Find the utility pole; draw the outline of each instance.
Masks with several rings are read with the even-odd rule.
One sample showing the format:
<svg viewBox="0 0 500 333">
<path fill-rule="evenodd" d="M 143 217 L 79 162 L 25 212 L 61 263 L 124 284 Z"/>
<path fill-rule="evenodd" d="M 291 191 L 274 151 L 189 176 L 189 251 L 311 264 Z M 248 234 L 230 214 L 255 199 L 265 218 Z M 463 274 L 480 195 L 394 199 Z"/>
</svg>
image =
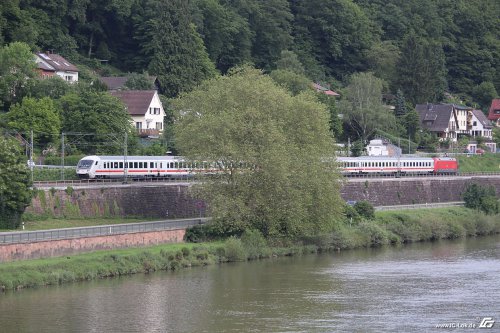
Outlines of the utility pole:
<svg viewBox="0 0 500 333">
<path fill-rule="evenodd" d="M 33 156 L 33 130 L 31 130 L 30 143 L 30 158 L 29 158 L 31 174 L 31 183 L 33 183 L 34 177 L 33 172 L 34 174 Z"/>
<path fill-rule="evenodd" d="M 351 148 L 350 137 L 348 137 L 348 141 L 347 152 L 347 157 L 350 157 L 351 153 L 350 155 Z"/>
<path fill-rule="evenodd" d="M 128 134 L 125 130 L 124 137 L 124 183 L 127 183 L 128 175 L 128 157 L 127 159 L 128 151 Z"/>
<path fill-rule="evenodd" d="M 64 169 L 64 159 L 65 151 L 64 132 L 62 133 L 61 142 L 61 146 L 62 144 L 61 151 L 61 167 L 62 165 L 61 172 L 61 178 L 64 183 L 65 176 Z"/>
</svg>

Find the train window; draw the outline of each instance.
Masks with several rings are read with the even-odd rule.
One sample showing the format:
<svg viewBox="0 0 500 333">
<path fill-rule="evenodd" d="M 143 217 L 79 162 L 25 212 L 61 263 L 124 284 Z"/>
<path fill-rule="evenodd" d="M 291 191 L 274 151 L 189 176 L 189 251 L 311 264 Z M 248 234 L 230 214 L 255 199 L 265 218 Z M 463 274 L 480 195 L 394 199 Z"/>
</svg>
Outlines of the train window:
<svg viewBox="0 0 500 333">
<path fill-rule="evenodd" d="M 138 166 L 138 162 L 134 162 L 134 168 L 136 168 L 137 170 Z"/>
<path fill-rule="evenodd" d="M 117 169 L 118 167 L 118 162 L 114 162 L 113 164 L 113 168 Z"/>
<path fill-rule="evenodd" d="M 154 162 L 150 162 L 150 168 L 154 168 Z"/>
<path fill-rule="evenodd" d="M 123 162 L 119 162 L 119 168 L 123 168 Z"/>
</svg>

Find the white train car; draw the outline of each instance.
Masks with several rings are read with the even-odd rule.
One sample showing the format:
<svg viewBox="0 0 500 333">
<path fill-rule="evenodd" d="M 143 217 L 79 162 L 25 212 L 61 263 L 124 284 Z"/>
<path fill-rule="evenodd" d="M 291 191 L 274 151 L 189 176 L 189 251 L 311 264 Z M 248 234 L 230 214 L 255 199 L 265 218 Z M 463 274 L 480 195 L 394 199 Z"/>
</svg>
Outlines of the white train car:
<svg viewBox="0 0 500 333">
<path fill-rule="evenodd" d="M 347 175 L 352 174 L 382 174 L 399 173 L 397 172 L 419 174 L 434 173 L 434 158 L 416 157 L 401 157 L 363 156 L 361 157 L 338 157 L 337 160 L 343 173 Z"/>
<path fill-rule="evenodd" d="M 79 177 L 91 179 L 100 178 L 124 178 L 126 173 L 128 178 L 162 177 L 177 177 L 182 178 L 194 175 L 197 169 L 180 157 L 168 156 L 127 156 L 127 159 L 123 156 L 98 156 L 95 155 L 82 158 L 77 165 L 76 172 Z M 201 169 L 207 166 L 200 166 Z"/>
</svg>

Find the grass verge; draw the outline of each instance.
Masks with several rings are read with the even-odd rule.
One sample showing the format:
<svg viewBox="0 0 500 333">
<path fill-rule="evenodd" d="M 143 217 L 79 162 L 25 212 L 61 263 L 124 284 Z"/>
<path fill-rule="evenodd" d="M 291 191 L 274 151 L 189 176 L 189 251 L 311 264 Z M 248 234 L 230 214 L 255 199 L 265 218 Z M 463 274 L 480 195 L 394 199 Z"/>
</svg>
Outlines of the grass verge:
<svg viewBox="0 0 500 333">
<path fill-rule="evenodd" d="M 487 153 L 482 155 L 469 155 L 471 156 L 461 155 L 457 156 L 459 164 L 459 168 L 460 172 L 500 172 L 500 154 Z"/>
<path fill-rule="evenodd" d="M 303 238 L 294 242 L 283 240 L 269 244 L 258 231 L 246 231 L 240 239 L 232 237 L 220 242 L 166 244 L 153 247 L 105 251 L 63 257 L 3 263 L 0 267 L 0 289 L 9 290 L 81 281 L 140 273 L 148 273 L 160 270 L 175 270 L 185 267 L 200 266 L 224 262 L 241 261 L 279 256 L 288 256 L 332 250 L 347 249 L 443 239 L 453 239 L 500 233 L 500 215 L 488 216 L 472 210 L 460 207 L 449 208 L 378 212 L 375 220 L 361 222 L 354 225 L 340 224 L 333 233 Z"/>
</svg>

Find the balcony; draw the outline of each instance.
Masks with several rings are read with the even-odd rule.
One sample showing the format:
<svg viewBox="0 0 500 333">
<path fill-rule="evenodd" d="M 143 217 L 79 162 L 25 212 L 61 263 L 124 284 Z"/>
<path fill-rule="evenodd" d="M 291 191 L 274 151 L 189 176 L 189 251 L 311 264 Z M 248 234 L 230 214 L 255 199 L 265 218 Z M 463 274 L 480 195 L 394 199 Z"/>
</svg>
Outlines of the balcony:
<svg viewBox="0 0 500 333">
<path fill-rule="evenodd" d="M 160 130 L 154 129 L 137 129 L 137 134 L 138 132 L 139 137 L 144 138 L 158 138 L 160 135 Z"/>
</svg>

